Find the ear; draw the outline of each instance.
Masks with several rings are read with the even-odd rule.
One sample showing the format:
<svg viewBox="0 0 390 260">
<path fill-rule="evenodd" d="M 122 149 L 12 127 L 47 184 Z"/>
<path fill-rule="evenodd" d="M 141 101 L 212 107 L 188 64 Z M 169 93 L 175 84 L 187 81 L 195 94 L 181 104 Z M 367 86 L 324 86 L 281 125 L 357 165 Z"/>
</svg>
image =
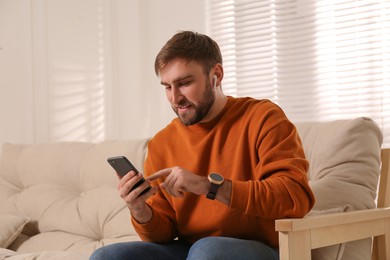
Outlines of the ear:
<svg viewBox="0 0 390 260">
<path fill-rule="evenodd" d="M 218 63 L 213 68 L 211 72 L 213 74 L 213 78 L 214 82 L 213 81 L 214 88 L 215 88 L 220 85 L 223 78 L 224 73 L 222 65 Z"/>
</svg>

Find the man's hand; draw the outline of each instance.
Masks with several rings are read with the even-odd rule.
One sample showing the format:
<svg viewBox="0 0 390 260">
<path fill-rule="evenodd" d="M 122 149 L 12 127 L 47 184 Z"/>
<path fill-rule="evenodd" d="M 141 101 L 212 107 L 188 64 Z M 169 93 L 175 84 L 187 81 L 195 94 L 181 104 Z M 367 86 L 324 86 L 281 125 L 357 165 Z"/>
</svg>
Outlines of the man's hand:
<svg viewBox="0 0 390 260">
<path fill-rule="evenodd" d="M 142 195 L 139 194 L 150 185 L 150 181 L 147 180 L 138 187 L 131 191 L 132 187 L 139 181 L 143 178 L 141 174 L 137 174 L 133 171 L 131 171 L 121 178 L 118 184 L 118 190 L 121 197 L 124 200 L 132 215 L 138 222 L 142 223 L 146 223 L 151 219 L 152 215 L 152 211 L 146 203 L 146 199 L 148 198 L 156 192 L 158 188 L 153 186 L 149 191 Z"/>
<path fill-rule="evenodd" d="M 210 187 L 210 183 L 206 177 L 199 176 L 180 167 L 175 167 L 163 169 L 153 174 L 146 179 L 149 181 L 153 181 L 160 178 L 166 177 L 165 181 L 159 185 L 164 189 L 171 195 L 177 197 L 183 197 L 185 192 L 189 192 L 193 193 L 197 195 L 203 195 L 207 194 Z"/>
</svg>

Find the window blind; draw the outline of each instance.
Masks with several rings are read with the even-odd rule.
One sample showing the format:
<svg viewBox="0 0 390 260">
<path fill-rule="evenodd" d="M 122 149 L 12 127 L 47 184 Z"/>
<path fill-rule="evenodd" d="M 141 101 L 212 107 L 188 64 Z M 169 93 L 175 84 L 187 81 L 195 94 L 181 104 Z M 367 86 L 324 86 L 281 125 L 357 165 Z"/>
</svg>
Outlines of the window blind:
<svg viewBox="0 0 390 260">
<path fill-rule="evenodd" d="M 225 76 L 223 86 L 225 94 L 236 96 L 250 96 L 261 99 L 266 98 L 272 100 L 283 108 L 289 118 L 294 122 L 317 121 L 326 121 L 364 116 L 374 119 L 380 127 L 384 136 L 384 147 L 390 147 L 390 0 L 261 0 L 206 0 L 206 32 L 219 43 L 224 59 Z"/>
</svg>

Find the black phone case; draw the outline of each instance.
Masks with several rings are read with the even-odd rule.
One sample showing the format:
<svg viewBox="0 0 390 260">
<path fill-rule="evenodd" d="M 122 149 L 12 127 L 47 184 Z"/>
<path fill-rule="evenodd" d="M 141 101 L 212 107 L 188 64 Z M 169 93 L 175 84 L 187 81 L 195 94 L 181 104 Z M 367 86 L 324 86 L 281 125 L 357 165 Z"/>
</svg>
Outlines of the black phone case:
<svg viewBox="0 0 390 260">
<path fill-rule="evenodd" d="M 124 156 L 116 156 L 114 157 L 109 157 L 107 160 L 108 162 L 121 177 L 122 177 L 127 174 L 131 170 L 137 173 L 139 173 L 139 172 L 133 164 Z M 143 177 L 140 181 L 135 184 L 131 190 L 135 189 L 136 188 L 144 182 L 145 180 Z M 141 195 L 150 190 L 151 188 L 150 186 L 144 190 L 140 195 Z"/>
<path fill-rule="evenodd" d="M 109 157 L 107 160 L 109 164 L 113 167 L 118 174 L 122 177 L 132 170 L 137 173 L 139 172 L 131 162 L 124 156 L 117 156 L 113 157 Z"/>
</svg>

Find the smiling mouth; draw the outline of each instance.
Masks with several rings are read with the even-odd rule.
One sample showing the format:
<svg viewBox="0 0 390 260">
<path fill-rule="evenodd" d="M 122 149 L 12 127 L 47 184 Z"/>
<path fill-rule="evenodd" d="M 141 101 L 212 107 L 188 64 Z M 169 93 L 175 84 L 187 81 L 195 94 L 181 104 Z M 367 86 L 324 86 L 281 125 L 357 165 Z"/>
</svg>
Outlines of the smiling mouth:
<svg viewBox="0 0 390 260">
<path fill-rule="evenodd" d="M 183 102 L 180 104 L 178 104 L 177 109 L 178 110 L 186 110 L 188 109 L 193 105 L 189 102 Z"/>
<path fill-rule="evenodd" d="M 191 106 L 189 103 L 188 105 L 182 106 L 178 106 L 177 109 L 179 112 L 184 112 L 188 110 Z"/>
<path fill-rule="evenodd" d="M 189 104 L 186 105 L 182 105 L 177 107 L 180 109 L 186 109 L 192 106 Z"/>
</svg>

